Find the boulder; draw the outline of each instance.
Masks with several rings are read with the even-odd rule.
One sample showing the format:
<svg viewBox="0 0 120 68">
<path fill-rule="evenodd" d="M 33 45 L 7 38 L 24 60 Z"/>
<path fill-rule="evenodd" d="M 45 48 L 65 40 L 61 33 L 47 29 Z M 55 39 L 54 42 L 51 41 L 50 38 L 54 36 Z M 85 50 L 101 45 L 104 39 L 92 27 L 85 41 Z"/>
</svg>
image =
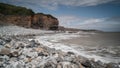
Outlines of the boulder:
<svg viewBox="0 0 120 68">
<path fill-rule="evenodd" d="M 4 45 L 6 48 L 10 48 L 12 46 L 10 44 L 6 44 Z"/>
<path fill-rule="evenodd" d="M 56 68 L 63 68 L 61 64 L 59 63 L 58 63 Z"/>
<path fill-rule="evenodd" d="M 2 47 L 4 48 L 0 48 L 0 55 L 10 55 L 11 51 L 10 49 L 6 48 Z"/>
<path fill-rule="evenodd" d="M 106 66 L 106 68 L 120 68 L 119 65 L 120 64 L 114 63 L 108 63 Z"/>
<path fill-rule="evenodd" d="M 4 40 L 0 39 L 0 45 L 4 45 L 6 42 Z"/>
</svg>

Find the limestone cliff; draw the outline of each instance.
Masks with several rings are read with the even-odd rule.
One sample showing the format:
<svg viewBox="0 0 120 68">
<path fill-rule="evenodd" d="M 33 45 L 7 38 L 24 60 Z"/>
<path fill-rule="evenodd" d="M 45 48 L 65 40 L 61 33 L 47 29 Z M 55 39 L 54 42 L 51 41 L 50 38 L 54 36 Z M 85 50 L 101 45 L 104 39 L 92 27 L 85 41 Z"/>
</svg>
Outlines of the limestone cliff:
<svg viewBox="0 0 120 68">
<path fill-rule="evenodd" d="M 57 18 L 52 17 L 44 14 L 36 14 L 32 16 L 17 16 L 19 15 L 16 16 L 14 15 L 0 16 L 0 21 L 4 22 L 5 23 L 9 23 L 20 26 L 30 28 L 37 28 L 49 30 L 49 29 L 52 30 L 56 30 L 58 27 L 58 23 L 59 25 Z"/>
<path fill-rule="evenodd" d="M 34 15 L 32 20 L 31 25 L 32 28 L 36 28 L 37 25 L 37 28 L 49 29 L 53 29 L 53 30 L 58 28 L 58 23 L 59 25 L 57 18 L 54 17 L 50 15 L 46 15 L 41 13 L 36 14 Z"/>
<path fill-rule="evenodd" d="M 0 23 L 4 23 L 2 22 L 12 24 L 24 27 L 31 28 L 37 28 L 49 30 L 50 28 L 50 30 L 54 30 L 58 29 L 58 25 L 59 25 L 58 19 L 52 16 L 52 15 L 40 13 L 35 14 L 31 9 L 29 9 L 22 7 L 19 6 L 19 7 L 7 4 L 0 3 L 0 9 L 1 7 L 0 12 Z"/>
</svg>

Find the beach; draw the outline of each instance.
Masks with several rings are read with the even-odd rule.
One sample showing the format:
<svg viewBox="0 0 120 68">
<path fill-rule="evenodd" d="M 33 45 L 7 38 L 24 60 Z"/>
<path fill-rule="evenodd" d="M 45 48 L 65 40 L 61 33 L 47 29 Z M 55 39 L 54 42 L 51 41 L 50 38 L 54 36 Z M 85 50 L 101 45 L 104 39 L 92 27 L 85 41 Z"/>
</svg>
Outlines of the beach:
<svg viewBox="0 0 120 68">
<path fill-rule="evenodd" d="M 120 66 L 119 61 L 120 63 L 119 52 L 119 33 L 115 33 L 115 35 L 110 33 L 106 34 L 97 32 L 83 32 L 85 31 L 72 32 L 72 33 L 68 31 L 64 32 L 49 31 L 28 29 L 17 27 L 16 29 L 12 29 L 15 27 L 13 26 L 7 26 L 3 28 L 1 26 L 0 39 L 0 66 L 3 68 L 26 68 L 30 67 L 34 68 L 36 67 L 43 68 L 47 67 L 56 68 L 72 68 L 70 67 L 75 68 L 119 68 Z M 9 30 L 9 33 L 5 33 L 8 32 Z M 104 45 L 104 46 L 102 45 L 103 43 Z M 109 38 L 111 37 L 112 39 Z M 107 45 L 110 44 L 112 45 Z"/>
</svg>

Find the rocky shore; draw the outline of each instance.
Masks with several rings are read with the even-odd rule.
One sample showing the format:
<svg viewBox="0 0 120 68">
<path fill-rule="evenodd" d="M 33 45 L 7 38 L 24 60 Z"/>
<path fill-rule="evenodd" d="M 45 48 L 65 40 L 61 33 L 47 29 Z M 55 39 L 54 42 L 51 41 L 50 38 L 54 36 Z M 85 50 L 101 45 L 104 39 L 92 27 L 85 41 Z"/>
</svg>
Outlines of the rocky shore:
<svg viewBox="0 0 120 68">
<path fill-rule="evenodd" d="M 33 39 L 31 40 L 27 40 L 31 37 L 27 36 L 29 37 L 11 36 L 13 37 L 9 36 L 3 36 L 5 37 L 0 37 L 0 68 L 120 68 L 119 66 L 119 62 L 118 64 L 116 63 L 104 63 L 100 61 L 94 61 L 94 59 L 89 59 L 76 54 L 72 52 L 64 52 L 60 50 L 55 50 L 54 48 L 50 48 L 46 46 L 42 46 L 44 45 L 42 44 L 37 41 Z"/>
</svg>

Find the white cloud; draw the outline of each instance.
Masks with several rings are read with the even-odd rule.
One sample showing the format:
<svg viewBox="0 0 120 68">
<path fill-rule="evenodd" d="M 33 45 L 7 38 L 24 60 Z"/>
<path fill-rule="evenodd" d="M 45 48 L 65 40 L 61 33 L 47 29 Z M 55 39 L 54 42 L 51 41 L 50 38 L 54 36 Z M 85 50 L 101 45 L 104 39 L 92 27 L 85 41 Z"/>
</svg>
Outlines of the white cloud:
<svg viewBox="0 0 120 68">
<path fill-rule="evenodd" d="M 108 3 L 113 1 L 117 1 L 115 0 L 7 0 L 5 1 L 11 3 L 9 2 L 13 2 L 13 4 L 17 2 L 19 2 L 16 4 L 23 4 L 21 3 L 32 5 L 30 4 L 34 4 L 33 7 L 35 5 L 46 8 L 51 9 L 53 10 L 58 8 L 59 5 L 72 6 L 93 6 L 101 4 Z M 3 1 L 5 2 L 4 0 Z"/>
<path fill-rule="evenodd" d="M 65 15 L 64 16 L 60 16 L 56 17 L 58 18 L 60 22 L 60 26 L 61 25 L 69 27 L 67 26 L 74 26 L 72 27 L 77 26 L 78 26 L 81 25 L 79 26 L 84 25 L 91 25 L 99 23 L 104 21 L 104 18 L 99 19 L 95 18 L 84 18 L 76 16 L 70 15 Z"/>
<path fill-rule="evenodd" d="M 76 24 L 80 22 L 81 21 L 82 21 L 80 17 L 69 15 L 64 15 L 62 16 L 58 16 L 57 18 L 59 19 L 60 25 L 67 27 L 72 27 L 70 26 L 78 25 Z"/>
<path fill-rule="evenodd" d="M 83 21 L 84 22 L 79 25 L 85 25 L 92 24 L 96 24 L 104 21 L 104 17 L 103 19 L 101 18 L 102 19 L 93 18 L 89 18 L 91 19 L 87 19 Z"/>
<path fill-rule="evenodd" d="M 67 27 L 77 28 L 84 29 L 94 29 L 106 31 L 120 31 L 119 29 L 120 29 L 119 25 L 120 27 L 120 21 L 118 21 L 119 17 L 117 20 L 115 16 L 115 19 L 111 18 L 113 19 L 109 18 L 84 18 L 76 16 L 68 15 L 65 16 L 58 16 L 59 22 L 60 20 L 60 25 Z"/>
</svg>

